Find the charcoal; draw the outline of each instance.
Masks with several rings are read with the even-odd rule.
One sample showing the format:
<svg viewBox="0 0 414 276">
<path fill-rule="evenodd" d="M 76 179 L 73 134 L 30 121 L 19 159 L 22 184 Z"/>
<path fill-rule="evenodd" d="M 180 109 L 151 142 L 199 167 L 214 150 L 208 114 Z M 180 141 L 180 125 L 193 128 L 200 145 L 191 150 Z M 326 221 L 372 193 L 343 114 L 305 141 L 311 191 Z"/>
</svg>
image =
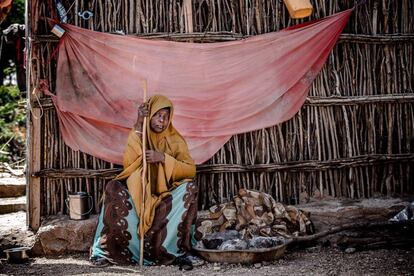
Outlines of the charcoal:
<svg viewBox="0 0 414 276">
<path fill-rule="evenodd" d="M 231 239 L 233 240 L 228 240 L 223 242 L 218 248 L 220 250 L 244 250 L 248 248 L 248 244 L 245 240 L 239 239 Z"/>
<path fill-rule="evenodd" d="M 202 239 L 202 242 L 207 249 L 216 249 L 224 242 L 228 240 L 231 240 L 240 238 L 238 231 L 234 230 L 227 230 L 225 231 L 213 233 L 208 235 Z"/>
<path fill-rule="evenodd" d="M 249 240 L 249 248 L 268 248 L 283 244 L 284 243 L 284 239 L 280 237 L 268 237 L 256 236 Z"/>
<path fill-rule="evenodd" d="M 204 249 L 205 249 L 205 247 L 202 241 L 197 241 L 196 246 L 195 244 L 195 248 Z"/>
</svg>

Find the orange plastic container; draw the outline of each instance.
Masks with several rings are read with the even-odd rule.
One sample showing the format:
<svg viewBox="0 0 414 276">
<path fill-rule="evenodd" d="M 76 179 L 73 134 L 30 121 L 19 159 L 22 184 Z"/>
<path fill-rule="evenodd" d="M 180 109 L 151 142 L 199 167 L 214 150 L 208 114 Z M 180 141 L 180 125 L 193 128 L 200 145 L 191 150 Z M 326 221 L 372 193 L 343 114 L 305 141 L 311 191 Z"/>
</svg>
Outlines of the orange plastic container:
<svg viewBox="0 0 414 276">
<path fill-rule="evenodd" d="M 292 18 L 297 19 L 307 17 L 311 15 L 313 10 L 313 8 L 309 0 L 284 0 L 284 2 L 288 10 L 291 17 Z"/>
</svg>

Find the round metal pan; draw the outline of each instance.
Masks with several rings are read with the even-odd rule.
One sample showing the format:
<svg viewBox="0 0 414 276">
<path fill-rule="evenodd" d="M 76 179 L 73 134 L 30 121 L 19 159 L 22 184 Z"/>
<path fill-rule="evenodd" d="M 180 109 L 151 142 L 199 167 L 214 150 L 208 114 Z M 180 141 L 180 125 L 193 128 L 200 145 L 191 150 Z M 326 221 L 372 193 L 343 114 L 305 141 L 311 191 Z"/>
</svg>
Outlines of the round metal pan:
<svg viewBox="0 0 414 276">
<path fill-rule="evenodd" d="M 287 239 L 284 244 L 269 248 L 265 248 L 244 250 L 217 250 L 207 249 L 196 247 L 194 249 L 202 258 L 210 262 L 227 263 L 242 263 L 249 264 L 261 262 L 266 261 L 273 261 L 279 259 L 284 253 L 288 244 L 292 241 Z"/>
</svg>

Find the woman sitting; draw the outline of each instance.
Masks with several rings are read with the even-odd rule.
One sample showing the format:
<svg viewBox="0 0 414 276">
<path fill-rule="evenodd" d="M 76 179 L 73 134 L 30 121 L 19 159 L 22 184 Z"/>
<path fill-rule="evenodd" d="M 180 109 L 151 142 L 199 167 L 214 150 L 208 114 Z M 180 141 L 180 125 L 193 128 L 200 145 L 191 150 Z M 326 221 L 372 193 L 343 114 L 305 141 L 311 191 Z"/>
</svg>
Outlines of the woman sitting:
<svg viewBox="0 0 414 276">
<path fill-rule="evenodd" d="M 186 262 L 185 256 L 192 249 L 194 224 L 197 216 L 197 187 L 191 180 L 195 175 L 195 164 L 189 153 L 187 145 L 184 139 L 172 125 L 173 105 L 165 96 L 155 95 L 148 102 L 140 105 L 136 124 L 129 134 L 123 161 L 124 170 L 113 180 L 106 184 L 103 202 L 91 251 L 91 261 L 96 264 L 115 263 L 119 264 L 132 263 L 138 263 L 140 254 L 140 235 L 144 233 L 144 261 L 146 265 L 157 264 L 171 264 L 180 260 Z M 148 149 L 145 154 L 148 165 L 147 179 L 145 181 L 145 192 L 143 217 L 140 218 L 142 202 L 142 187 L 141 178 L 143 166 L 142 137 L 142 128 L 144 117 L 149 117 L 146 127 Z M 143 220 L 143 233 L 139 233 L 139 219 Z"/>
</svg>

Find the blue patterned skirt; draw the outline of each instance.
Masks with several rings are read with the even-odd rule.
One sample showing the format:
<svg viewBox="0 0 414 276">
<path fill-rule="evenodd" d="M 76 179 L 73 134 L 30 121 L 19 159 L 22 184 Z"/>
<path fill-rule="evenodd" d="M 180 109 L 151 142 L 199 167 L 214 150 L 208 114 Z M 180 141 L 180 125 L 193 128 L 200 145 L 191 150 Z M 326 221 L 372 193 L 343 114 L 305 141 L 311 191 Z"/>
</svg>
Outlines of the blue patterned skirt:
<svg viewBox="0 0 414 276">
<path fill-rule="evenodd" d="M 144 261 L 146 265 L 167 264 L 174 262 L 175 258 L 181 256 L 190 251 L 195 241 L 193 237 L 195 223 L 197 215 L 197 186 L 192 182 L 184 182 L 172 191 L 170 195 L 163 199 L 156 208 L 154 221 L 151 227 L 144 236 Z M 137 214 L 131 197 L 125 184 L 119 181 L 113 180 L 105 186 L 105 196 L 99 217 L 92 247 L 91 248 L 91 259 L 105 258 L 112 263 L 123 264 L 138 263 L 140 254 L 140 240 L 138 234 L 139 218 Z"/>
</svg>

